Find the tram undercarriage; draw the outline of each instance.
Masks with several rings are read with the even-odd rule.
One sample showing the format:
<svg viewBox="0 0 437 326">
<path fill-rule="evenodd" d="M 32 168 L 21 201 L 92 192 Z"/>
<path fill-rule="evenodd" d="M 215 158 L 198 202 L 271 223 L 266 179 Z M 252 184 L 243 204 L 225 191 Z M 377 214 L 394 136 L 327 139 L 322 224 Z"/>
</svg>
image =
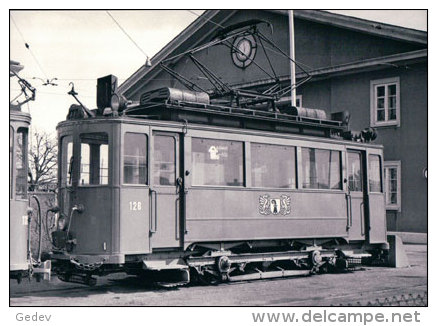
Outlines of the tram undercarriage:
<svg viewBox="0 0 437 326">
<path fill-rule="evenodd" d="M 184 285 L 189 283 L 205 285 L 210 285 L 219 283 L 299 276 L 309 276 L 314 274 L 346 272 L 354 271 L 366 265 L 387 265 L 388 250 L 387 246 L 371 247 L 361 243 L 351 244 L 341 244 L 335 239 L 322 245 L 310 244 L 304 242 L 290 241 L 286 244 L 279 242 L 274 246 L 265 247 L 266 243 L 271 245 L 275 242 L 251 242 L 196 244 L 192 245 L 185 251 L 164 252 L 145 255 L 126 255 L 124 264 L 107 264 L 99 257 L 95 257 L 93 262 L 81 262 L 81 258 L 58 253 L 54 257 L 54 267 L 58 276 L 62 281 L 86 284 L 92 286 L 96 284 L 97 280 L 94 276 L 102 276 L 113 273 L 122 272 L 139 277 L 146 282 L 153 283 L 163 287 L 171 287 Z"/>
</svg>

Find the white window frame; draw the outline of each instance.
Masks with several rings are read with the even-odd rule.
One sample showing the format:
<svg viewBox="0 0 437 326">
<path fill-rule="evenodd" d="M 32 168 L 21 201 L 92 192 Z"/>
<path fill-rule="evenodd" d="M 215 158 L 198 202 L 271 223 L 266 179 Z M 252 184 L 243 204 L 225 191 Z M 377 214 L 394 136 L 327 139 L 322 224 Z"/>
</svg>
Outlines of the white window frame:
<svg viewBox="0 0 437 326">
<path fill-rule="evenodd" d="M 400 77 L 393 77 L 390 78 L 375 80 L 370 81 L 370 99 L 371 127 L 400 126 Z M 388 120 L 389 109 L 388 106 L 388 96 L 387 87 L 394 84 L 396 87 L 396 120 Z M 385 113 L 385 121 L 377 121 L 377 96 L 376 88 L 380 86 L 385 86 L 385 99 L 384 103 Z"/>
<path fill-rule="evenodd" d="M 385 161 L 384 164 L 384 181 L 385 197 L 386 209 L 388 210 L 392 210 L 401 211 L 401 162 L 399 161 Z M 397 171 L 397 203 L 395 204 L 389 204 L 390 194 L 389 180 L 389 176 L 388 169 L 396 169 Z"/>
</svg>

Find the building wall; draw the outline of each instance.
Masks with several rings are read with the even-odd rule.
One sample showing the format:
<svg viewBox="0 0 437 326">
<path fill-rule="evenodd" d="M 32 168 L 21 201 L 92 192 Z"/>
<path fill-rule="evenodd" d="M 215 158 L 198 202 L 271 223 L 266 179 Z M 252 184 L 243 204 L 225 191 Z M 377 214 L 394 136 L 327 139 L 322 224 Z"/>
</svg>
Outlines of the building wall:
<svg viewBox="0 0 437 326">
<path fill-rule="evenodd" d="M 397 41 L 358 32 L 299 19 L 295 19 L 294 23 L 295 27 L 295 45 L 296 59 L 313 68 L 327 67 L 367 59 L 416 50 L 424 48 L 424 46 Z"/>
<path fill-rule="evenodd" d="M 348 110 L 351 114 L 350 128 L 359 131 L 370 126 L 370 81 L 384 78 L 395 77 L 400 77 L 400 127 L 394 126 L 377 128 L 378 136 L 375 142 L 384 145 L 384 151 L 385 161 L 401 161 L 401 211 L 387 210 L 387 217 L 388 229 L 392 231 L 417 232 L 427 232 L 427 181 L 423 175 L 423 169 L 427 167 L 428 158 L 427 153 L 427 68 L 426 63 L 408 65 L 408 69 L 402 68 L 393 68 L 338 77 L 306 84 L 298 90 L 298 94 L 302 94 L 302 103 L 304 107 L 322 108 L 330 112 Z"/>
<path fill-rule="evenodd" d="M 304 64 L 306 69 L 313 69 L 338 65 L 376 57 L 422 49 L 425 46 L 382 38 L 358 32 L 296 18 L 294 22 L 295 28 L 295 44 L 296 60 L 300 63 Z M 260 43 L 259 42 L 255 59 L 259 66 L 253 63 L 244 69 L 236 67 L 232 61 L 230 48 L 223 45 L 214 46 L 204 51 L 195 53 L 194 56 L 229 84 L 239 84 L 264 79 L 269 77 L 260 67 L 262 67 L 273 78 L 274 74 L 269 66 L 269 62 Z M 222 25 L 227 26 L 253 19 L 260 19 L 271 23 L 273 32 L 266 24 L 258 25 L 259 30 L 268 38 L 272 40 L 284 53 L 289 54 L 289 33 L 288 16 L 261 10 L 239 10 Z M 188 57 L 181 57 L 180 59 L 168 62 L 169 66 L 180 74 L 206 89 L 211 87 Z M 170 76 L 165 72 L 161 72 L 134 94 L 127 92 L 130 99 L 138 100 L 141 94 L 147 91 L 166 86 L 184 88 L 180 83 L 174 80 L 170 81 Z M 278 53 L 278 50 L 263 42 L 276 75 L 281 76 L 287 76 L 291 73 L 288 59 Z M 197 31 L 190 41 L 184 42 L 175 54 L 212 40 L 216 32 L 213 28 L 206 30 Z M 298 66 L 297 72 L 301 71 Z"/>
</svg>

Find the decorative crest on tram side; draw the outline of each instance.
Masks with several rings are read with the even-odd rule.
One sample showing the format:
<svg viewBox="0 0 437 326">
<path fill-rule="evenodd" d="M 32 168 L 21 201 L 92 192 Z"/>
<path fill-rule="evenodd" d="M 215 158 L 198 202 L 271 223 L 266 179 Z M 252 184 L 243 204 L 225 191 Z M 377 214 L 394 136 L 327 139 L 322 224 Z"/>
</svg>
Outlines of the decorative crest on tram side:
<svg viewBox="0 0 437 326">
<path fill-rule="evenodd" d="M 265 215 L 271 215 L 269 214 L 278 215 L 289 215 L 291 212 L 291 200 L 290 196 L 286 195 L 282 195 L 278 198 L 271 198 L 269 194 L 259 196 L 259 210 L 260 214 Z"/>
</svg>

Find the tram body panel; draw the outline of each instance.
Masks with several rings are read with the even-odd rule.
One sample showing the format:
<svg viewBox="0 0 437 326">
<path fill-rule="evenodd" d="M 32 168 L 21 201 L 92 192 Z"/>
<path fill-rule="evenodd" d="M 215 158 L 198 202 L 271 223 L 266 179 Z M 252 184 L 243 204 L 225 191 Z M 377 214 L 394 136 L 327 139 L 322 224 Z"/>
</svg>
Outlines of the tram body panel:
<svg viewBox="0 0 437 326">
<path fill-rule="evenodd" d="M 120 191 L 120 252 L 126 254 L 142 254 L 150 252 L 149 237 L 151 215 L 150 214 L 150 209 L 149 188 L 134 186 L 129 186 L 125 185 Z"/>
<path fill-rule="evenodd" d="M 191 188 L 187 196 L 187 223 L 186 246 L 193 242 L 210 241 L 252 240 L 273 239 L 301 239 L 339 237 L 347 237 L 346 224 L 346 204 L 344 192 L 332 193 L 306 192 L 279 190 L 244 190 Z M 260 207 L 260 201 L 263 197 L 271 203 L 266 203 Z"/>
<path fill-rule="evenodd" d="M 113 204 L 116 195 L 110 187 L 100 187 L 96 188 L 90 187 L 82 187 L 74 198 L 74 202 L 83 206 L 85 210 L 81 213 L 73 213 L 71 220 L 71 230 L 72 236 L 77 240 L 72 253 L 91 254 L 104 254 L 111 253 L 112 249 L 113 209 Z"/>
<path fill-rule="evenodd" d="M 21 270 L 27 270 L 29 267 L 29 262 L 27 258 L 27 248 L 28 226 L 28 216 L 26 212 L 28 208 L 28 200 L 20 200 L 12 199 L 10 202 L 10 243 L 11 241 L 10 250 L 10 271 Z"/>
<path fill-rule="evenodd" d="M 72 246 L 71 253 L 102 255 L 118 253 L 120 249 L 119 218 L 119 207 L 120 193 L 118 186 L 119 168 L 113 168 L 119 164 L 119 158 L 115 154 L 114 148 L 120 147 L 117 136 L 118 124 L 98 124 L 94 123 L 86 124 L 75 123 L 64 127 L 58 130 L 60 143 L 59 159 L 60 163 L 59 176 L 61 187 L 58 197 L 62 214 L 67 220 L 67 228 L 71 233 L 71 237 L 75 239 Z"/>
<path fill-rule="evenodd" d="M 385 199 L 384 194 L 369 194 L 369 244 L 378 243 L 382 243 L 386 241 L 387 237 L 386 220 L 381 218 L 381 216 L 385 216 Z"/>
<path fill-rule="evenodd" d="M 27 211 L 29 207 L 29 203 L 27 197 L 27 171 L 28 167 L 27 146 L 28 129 L 31 119 L 29 114 L 19 111 L 10 111 L 10 200 L 10 219 L 9 223 L 10 231 L 10 271 L 27 271 L 30 267 L 30 262 L 27 255 L 28 241 L 28 216 Z"/>
<path fill-rule="evenodd" d="M 368 216 L 368 230 L 369 244 L 385 242 L 387 238 L 387 228 L 385 214 L 386 212 L 384 186 L 384 182 L 378 183 L 377 179 L 383 180 L 384 170 L 383 165 L 384 159 L 382 151 L 378 151 L 374 149 L 367 149 L 367 167 L 369 176 L 367 179 L 369 192 L 368 195 L 368 205 L 369 209 Z"/>
</svg>

